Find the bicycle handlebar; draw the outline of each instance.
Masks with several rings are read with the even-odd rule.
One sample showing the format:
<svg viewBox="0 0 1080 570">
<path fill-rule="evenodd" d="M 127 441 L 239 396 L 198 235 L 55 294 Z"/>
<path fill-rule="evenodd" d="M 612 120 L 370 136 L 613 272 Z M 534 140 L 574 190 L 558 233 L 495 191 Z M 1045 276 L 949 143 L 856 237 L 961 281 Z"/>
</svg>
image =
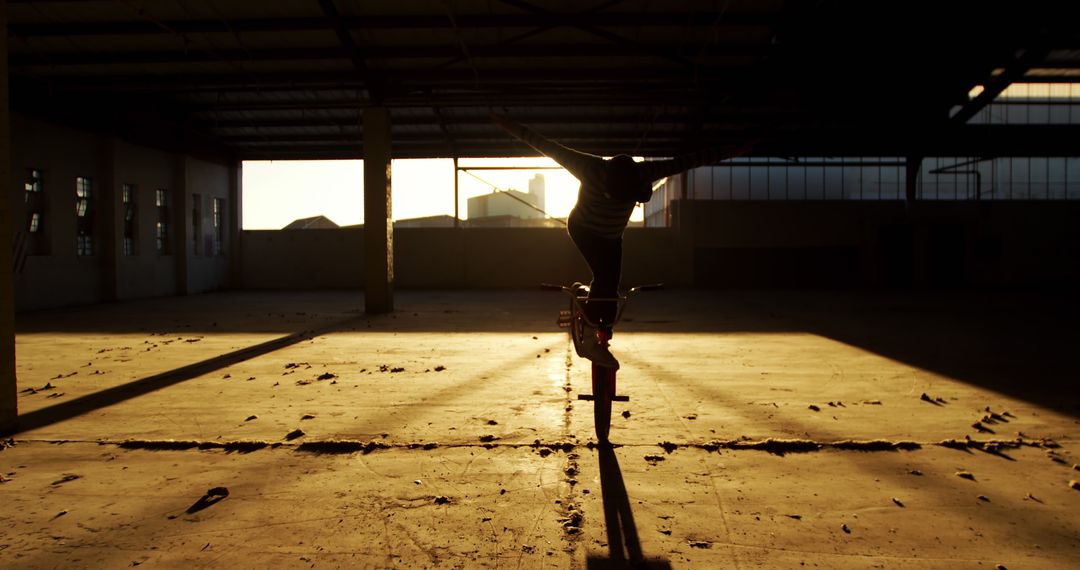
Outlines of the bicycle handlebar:
<svg viewBox="0 0 1080 570">
<path fill-rule="evenodd" d="M 592 297 L 587 299 L 587 301 L 613 301 L 619 304 L 614 321 L 611 326 L 619 322 L 626 304 L 632 296 L 640 292 L 662 290 L 665 286 L 662 284 L 651 284 L 649 285 L 635 286 L 628 290 L 625 296 L 620 296 L 609 298 Z M 576 307 L 579 303 L 579 298 L 577 293 L 580 289 L 576 287 L 570 287 L 546 283 L 541 283 L 540 288 L 546 290 L 562 291 L 572 297 L 572 302 Z M 585 318 L 586 322 L 591 326 L 598 326 Z"/>
<path fill-rule="evenodd" d="M 639 292 L 655 291 L 665 289 L 662 283 L 657 284 L 635 286 L 628 290 L 626 296 L 609 298 L 594 298 L 591 300 L 623 300 Z M 552 290 L 561 291 L 569 293 L 573 293 L 575 289 L 571 287 L 547 283 L 541 283 L 540 288 L 544 290 Z"/>
</svg>

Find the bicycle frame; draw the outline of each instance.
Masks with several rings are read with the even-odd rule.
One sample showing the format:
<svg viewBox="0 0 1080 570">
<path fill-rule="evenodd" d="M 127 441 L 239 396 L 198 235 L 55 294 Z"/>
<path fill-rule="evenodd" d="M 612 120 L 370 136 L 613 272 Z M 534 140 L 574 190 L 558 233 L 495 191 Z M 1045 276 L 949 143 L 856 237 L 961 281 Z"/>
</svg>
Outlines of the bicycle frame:
<svg viewBox="0 0 1080 570">
<path fill-rule="evenodd" d="M 569 287 L 560 285 L 542 284 L 542 288 L 550 290 L 560 290 L 571 297 L 570 309 L 561 311 L 558 323 L 560 327 L 569 327 L 576 351 L 580 341 L 580 336 L 583 332 L 582 322 L 596 330 L 597 340 L 602 346 L 606 346 L 613 334 L 613 328 L 622 318 L 627 301 L 639 292 L 662 289 L 663 285 L 659 284 L 633 287 L 625 295 L 611 298 L 588 298 L 588 289 L 579 283 Z M 592 394 L 578 394 L 578 400 L 594 401 L 594 419 L 597 438 L 602 443 L 607 443 L 610 426 L 611 405 L 613 401 L 629 402 L 629 396 L 616 394 L 616 380 L 617 368 L 607 367 L 593 362 L 591 366 L 592 370 Z M 612 323 L 596 323 L 589 319 L 585 310 L 586 303 L 596 301 L 612 301 L 617 303 L 616 315 Z"/>
</svg>

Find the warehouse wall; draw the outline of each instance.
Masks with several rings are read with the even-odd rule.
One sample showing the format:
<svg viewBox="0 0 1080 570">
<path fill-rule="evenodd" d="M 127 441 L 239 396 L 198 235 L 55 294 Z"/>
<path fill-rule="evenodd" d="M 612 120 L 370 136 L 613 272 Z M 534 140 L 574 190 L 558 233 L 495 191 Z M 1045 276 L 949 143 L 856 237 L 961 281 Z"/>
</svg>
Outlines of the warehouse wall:
<svg viewBox="0 0 1080 570">
<path fill-rule="evenodd" d="M 679 201 L 674 203 L 672 228 L 629 229 L 625 236 L 624 285 L 661 281 L 676 286 L 731 288 L 980 287 L 1040 287 L 1080 283 L 1080 230 L 1076 223 L 1080 203 L 1019 203 L 936 202 L 907 205 L 901 202 L 743 202 Z M 539 228 L 395 229 L 395 283 L 398 288 L 529 288 L 542 281 L 565 282 L 587 278 L 587 270 L 564 230 Z M 362 229 L 243 231 L 243 286 L 251 288 L 362 288 Z"/>
<path fill-rule="evenodd" d="M 726 287 L 884 287 L 1053 287 L 1080 283 L 1080 228 L 1074 223 L 1080 213 L 1080 202 L 975 202 L 919 202 L 909 205 L 902 202 L 758 202 L 675 201 L 673 215 L 692 251 L 694 283 L 699 286 Z"/>
<path fill-rule="evenodd" d="M 214 199 L 223 200 L 222 224 L 237 223 L 237 167 L 152 149 L 19 115 L 11 116 L 10 216 L 17 238 L 28 236 L 28 214 L 33 208 L 43 214 L 41 231 L 23 243 L 26 254 L 15 266 L 16 311 L 125 299 L 192 293 L 233 287 L 289 289 L 363 288 L 363 229 L 232 232 L 224 227 L 221 253 L 214 246 Z M 1080 201 L 929 202 L 863 201 L 674 201 L 671 205 L 671 226 L 666 228 L 632 228 L 625 233 L 624 284 L 663 282 L 673 286 L 733 288 L 868 287 L 1054 287 L 1080 284 Z M 530 288 L 541 282 L 568 282 L 587 278 L 587 269 L 562 228 L 402 228 L 395 231 L 395 285 L 399 288 Z M 94 254 L 76 255 L 76 176 L 94 179 Z M 133 184 L 136 209 L 133 256 L 123 254 L 124 207 L 120 188 Z M 31 204 L 24 189 L 30 168 L 42 171 L 42 191 Z M 157 251 L 155 225 L 164 218 L 168 226 L 169 251 Z M 168 191 L 165 214 L 154 203 L 157 189 Z"/>
<path fill-rule="evenodd" d="M 27 252 L 15 276 L 16 311 L 116 300 L 223 289 L 230 285 L 227 256 L 205 251 L 194 255 L 190 205 L 193 194 L 202 196 L 202 240 L 212 233 L 212 198 L 229 199 L 230 169 L 224 165 L 160 151 L 17 114 L 12 115 L 12 165 L 9 186 L 14 226 Z M 93 182 L 92 207 L 94 249 L 92 255 L 77 255 L 76 177 L 90 178 Z M 133 256 L 123 254 L 124 210 L 121 191 L 122 184 L 133 184 L 136 213 Z M 160 214 L 154 200 L 157 189 L 166 189 L 168 204 L 165 212 L 171 250 L 164 253 L 157 252 L 155 230 Z M 24 189 L 31 168 L 42 172 L 41 192 L 29 202 Z M 40 230 L 32 235 L 28 230 L 31 210 L 41 213 Z"/>
<path fill-rule="evenodd" d="M 543 282 L 561 283 L 588 279 L 588 270 L 564 230 L 544 228 L 476 228 L 465 230 L 446 228 L 403 228 L 394 231 L 395 286 L 403 289 L 456 288 L 532 288 Z M 363 229 L 245 231 L 242 240 L 243 286 L 250 288 L 302 289 L 319 288 L 363 288 L 363 266 L 361 258 Z M 664 281 L 685 282 L 675 254 L 676 239 L 671 230 L 629 230 L 626 240 L 627 254 L 623 279 L 628 283 Z"/>
</svg>

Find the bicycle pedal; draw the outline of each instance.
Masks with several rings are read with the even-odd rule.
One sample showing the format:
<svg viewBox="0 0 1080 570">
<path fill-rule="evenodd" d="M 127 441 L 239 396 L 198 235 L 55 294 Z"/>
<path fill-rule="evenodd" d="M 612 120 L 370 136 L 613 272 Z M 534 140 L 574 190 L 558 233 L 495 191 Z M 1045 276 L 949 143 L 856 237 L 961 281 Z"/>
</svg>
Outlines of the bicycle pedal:
<svg viewBox="0 0 1080 570">
<path fill-rule="evenodd" d="M 592 401 L 596 398 L 591 394 L 578 394 L 577 397 L 578 400 L 583 400 Z"/>
<path fill-rule="evenodd" d="M 612 396 L 612 400 L 615 401 L 623 402 L 627 402 L 630 400 L 629 396 L 621 395 L 615 395 L 617 396 Z"/>
</svg>

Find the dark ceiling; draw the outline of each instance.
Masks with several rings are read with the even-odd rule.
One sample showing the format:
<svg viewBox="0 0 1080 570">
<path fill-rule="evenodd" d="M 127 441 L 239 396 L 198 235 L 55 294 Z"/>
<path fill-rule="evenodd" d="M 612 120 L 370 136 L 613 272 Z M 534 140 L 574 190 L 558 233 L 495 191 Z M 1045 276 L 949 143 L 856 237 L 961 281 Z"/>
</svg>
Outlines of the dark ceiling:
<svg viewBox="0 0 1080 570">
<path fill-rule="evenodd" d="M 696 148 L 759 139 L 755 154 L 776 156 L 1031 155 L 1080 155 L 1078 127 L 1038 125 L 971 126 L 966 120 L 1011 82 L 1080 82 L 1079 2 L 683 0 L 624 0 L 557 2 L 530 0 L 224 0 L 7 0 L 12 100 L 16 110 L 171 149 L 245 159 L 362 157 L 361 111 L 376 105 L 390 108 L 395 157 L 506 156 L 532 154 L 489 122 L 491 110 L 507 114 L 568 145 L 595 153 L 668 156 Z M 975 85 L 987 86 L 983 96 L 968 99 Z"/>
</svg>

